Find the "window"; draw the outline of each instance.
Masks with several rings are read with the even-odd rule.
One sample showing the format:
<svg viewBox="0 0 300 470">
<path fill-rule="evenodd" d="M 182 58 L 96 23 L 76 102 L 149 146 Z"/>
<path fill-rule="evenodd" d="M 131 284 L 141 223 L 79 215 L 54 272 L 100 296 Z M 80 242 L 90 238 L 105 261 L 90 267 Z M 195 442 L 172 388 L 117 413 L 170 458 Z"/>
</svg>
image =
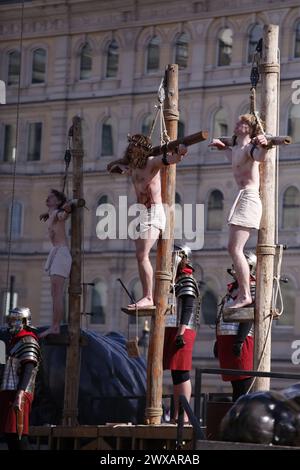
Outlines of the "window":
<svg viewBox="0 0 300 470">
<path fill-rule="evenodd" d="M 88 79 L 91 77 L 92 67 L 92 50 L 89 44 L 90 43 L 86 43 L 82 46 L 80 54 L 80 80 Z"/>
<path fill-rule="evenodd" d="M 294 326 L 295 315 L 296 311 L 296 303 L 295 299 L 297 291 L 293 284 L 289 279 L 289 283 L 281 283 L 281 287 L 283 299 L 283 303 L 284 309 L 283 313 L 275 323 L 279 326 Z M 288 274 L 286 277 L 289 278 Z"/>
<path fill-rule="evenodd" d="M 212 231 L 218 230 L 222 230 L 223 220 L 223 196 L 222 192 L 218 190 L 211 191 L 208 201 L 207 216 L 207 230 Z"/>
<path fill-rule="evenodd" d="M 143 135 L 150 136 L 150 133 L 153 121 L 153 116 L 150 114 L 143 119 L 141 128 L 141 132 Z M 160 144 L 160 129 L 159 120 L 157 120 L 156 124 L 153 130 L 151 138 L 152 145 L 156 145 Z"/>
<path fill-rule="evenodd" d="M 233 44 L 232 35 L 232 30 L 229 28 L 224 28 L 220 33 L 218 39 L 218 66 L 224 66 L 229 65 L 231 64 L 232 50 L 232 42 Z"/>
<path fill-rule="evenodd" d="M 6 162 L 13 162 L 15 157 L 16 135 L 16 129 L 14 125 L 5 125 L 4 128 L 4 136 L 3 157 L 3 161 Z"/>
<path fill-rule="evenodd" d="M 15 202 L 11 205 L 9 213 L 9 228 L 11 223 L 11 232 L 12 238 L 17 238 L 21 236 L 22 228 L 22 204 L 19 202 Z"/>
<path fill-rule="evenodd" d="M 20 52 L 18 51 L 13 51 L 8 54 L 8 79 L 7 84 L 10 85 L 18 84 L 19 83 L 20 71 Z"/>
<path fill-rule="evenodd" d="M 248 42 L 248 63 L 252 63 L 253 59 L 253 56 L 255 52 L 257 44 L 262 37 L 263 31 L 262 26 L 259 24 L 255 24 L 250 28 Z"/>
<path fill-rule="evenodd" d="M 9 292 L 3 292 L 2 295 L 2 310 L 4 314 L 5 318 L 7 316 L 11 307 L 10 308 L 10 303 L 11 293 Z M 18 303 L 18 293 L 14 291 L 13 293 L 12 300 L 12 308 L 13 308 L 17 307 Z"/>
<path fill-rule="evenodd" d="M 216 138 L 223 136 L 226 136 L 228 133 L 227 116 L 224 109 L 222 108 L 215 113 L 213 121 L 213 136 Z"/>
<path fill-rule="evenodd" d="M 44 83 L 45 81 L 46 67 L 46 52 L 44 49 L 40 48 L 33 51 L 32 73 L 32 82 L 33 84 Z"/>
<path fill-rule="evenodd" d="M 41 156 L 41 151 L 42 129 L 42 123 L 36 122 L 38 123 L 30 123 L 28 129 L 28 143 L 27 160 L 30 161 L 35 161 L 40 160 Z"/>
<path fill-rule="evenodd" d="M 174 232 L 174 239 L 181 240 L 183 235 L 182 230 L 182 218 L 183 220 L 182 211 L 182 199 L 179 193 L 177 191 L 175 194 L 175 211 Z"/>
<path fill-rule="evenodd" d="M 283 225 L 282 223 L 284 229 L 299 228 L 300 226 L 300 191 L 296 187 L 292 186 L 287 188 L 283 196 Z"/>
<path fill-rule="evenodd" d="M 295 33 L 295 40 L 294 57 L 296 58 L 300 58 L 300 22 L 299 20 L 296 24 Z"/>
<path fill-rule="evenodd" d="M 108 202 L 108 197 L 107 195 L 103 195 L 99 198 L 98 202 L 97 207 L 103 204 L 107 204 Z"/>
<path fill-rule="evenodd" d="M 182 33 L 177 37 L 175 45 L 175 63 L 178 64 L 179 68 L 186 68 L 188 64 L 188 49 L 189 43 L 188 38 L 186 33 Z"/>
<path fill-rule="evenodd" d="M 145 117 L 142 123 L 141 133 L 146 136 L 149 136 L 153 120 L 151 115 L 149 115 Z"/>
<path fill-rule="evenodd" d="M 290 109 L 288 120 L 288 135 L 290 135 L 293 143 L 300 143 L 300 106 L 295 104 Z"/>
<path fill-rule="evenodd" d="M 135 300 L 136 301 L 140 300 L 143 296 L 142 286 L 141 283 L 140 279 L 137 278 L 133 280 L 130 286 L 129 292 Z M 136 324 L 137 318 L 136 320 L 136 316 L 130 315 L 129 319 L 129 323 L 132 324 Z M 130 299 L 128 299 L 128 303 L 132 303 Z M 141 319 L 138 319 L 138 325 L 141 321 Z"/>
<path fill-rule="evenodd" d="M 103 122 L 102 127 L 102 135 L 101 152 L 101 156 L 109 156 L 113 155 L 113 134 L 112 123 L 110 118 L 107 119 L 107 120 Z"/>
<path fill-rule="evenodd" d="M 184 137 L 185 133 L 185 126 L 184 122 L 180 121 L 178 121 L 178 139 L 182 139 Z"/>
<path fill-rule="evenodd" d="M 147 71 L 148 73 L 155 72 L 159 70 L 159 54 L 160 56 L 159 38 L 155 35 L 149 42 L 147 48 Z"/>
<path fill-rule="evenodd" d="M 217 315 L 218 305 L 218 301 L 217 297 L 214 292 L 210 289 L 207 289 L 204 293 L 201 306 L 203 319 L 205 324 L 210 325 L 215 324 Z"/>
<path fill-rule="evenodd" d="M 106 77 L 117 77 L 118 71 L 119 51 L 118 45 L 116 41 L 112 40 L 109 45 L 108 47 L 107 54 L 107 62 L 106 73 Z"/>
<path fill-rule="evenodd" d="M 95 284 L 92 289 L 91 302 L 91 324 L 105 324 L 106 313 L 107 303 L 107 284 L 103 281 L 99 280 L 95 280 L 94 283 Z"/>
</svg>

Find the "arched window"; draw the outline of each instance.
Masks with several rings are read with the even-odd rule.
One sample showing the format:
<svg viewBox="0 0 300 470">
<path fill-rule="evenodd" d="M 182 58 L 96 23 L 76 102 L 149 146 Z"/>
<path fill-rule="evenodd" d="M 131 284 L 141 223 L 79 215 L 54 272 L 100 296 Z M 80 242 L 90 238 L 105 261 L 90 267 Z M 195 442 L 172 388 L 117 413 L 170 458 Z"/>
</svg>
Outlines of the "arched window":
<svg viewBox="0 0 300 470">
<path fill-rule="evenodd" d="M 28 137 L 27 160 L 29 161 L 37 161 L 41 159 L 41 155 L 42 135 L 42 123 L 40 122 L 37 122 L 33 123 L 29 123 L 28 126 Z"/>
<path fill-rule="evenodd" d="M 182 223 L 183 223 L 182 206 L 182 199 L 179 193 L 177 191 L 175 194 L 175 214 L 174 235 L 174 239 L 179 240 L 181 240 L 183 236 Z"/>
<path fill-rule="evenodd" d="M 103 204 L 107 204 L 108 202 L 108 197 L 105 193 L 104 195 L 100 196 L 100 198 L 99 198 L 97 203 L 97 207 Z"/>
<path fill-rule="evenodd" d="M 114 154 L 113 137 L 113 130 L 111 118 L 108 118 L 103 122 L 102 126 L 102 130 L 101 137 L 102 135 L 101 146 L 101 156 L 111 156 Z"/>
<path fill-rule="evenodd" d="M 135 278 L 132 282 L 130 288 L 130 292 L 132 296 L 135 300 L 136 301 L 140 300 L 142 297 L 142 286 L 139 278 Z"/>
<path fill-rule="evenodd" d="M 4 162 L 13 162 L 15 157 L 16 137 L 16 129 L 15 125 L 7 124 L 8 125 L 4 125 L 4 131 L 3 152 L 3 157 L 2 157 Z"/>
<path fill-rule="evenodd" d="M 94 283 L 95 284 L 92 289 L 91 300 L 91 324 L 105 324 L 106 313 L 107 303 L 107 285 L 104 281 L 100 280 L 95 280 Z"/>
<path fill-rule="evenodd" d="M 253 24 L 249 31 L 248 44 L 248 63 L 252 63 L 253 59 L 253 56 L 255 52 L 258 41 L 261 39 L 263 32 L 262 26 L 259 24 Z"/>
<path fill-rule="evenodd" d="M 232 52 L 232 46 L 233 42 L 232 35 L 233 34 L 231 29 L 229 28 L 225 28 L 219 33 L 218 40 L 218 66 L 224 66 L 229 65 L 231 64 Z"/>
<path fill-rule="evenodd" d="M 113 77 L 117 77 L 118 72 L 119 52 L 119 48 L 116 40 L 112 40 L 109 45 L 108 47 L 107 54 L 106 75 L 106 77 L 110 78 Z"/>
<path fill-rule="evenodd" d="M 284 229 L 299 228 L 300 226 L 300 191 L 296 187 L 292 186 L 287 188 L 283 196 L 283 217 L 282 221 L 283 221 L 282 225 Z"/>
<path fill-rule="evenodd" d="M 144 118 L 142 122 L 141 133 L 146 136 L 148 136 L 150 132 L 153 120 L 152 115 L 149 114 Z"/>
<path fill-rule="evenodd" d="M 141 129 L 141 133 L 144 135 L 149 136 L 151 129 L 153 121 L 153 116 L 150 114 L 143 119 Z M 153 145 L 158 145 L 160 142 L 160 136 L 159 121 L 157 120 L 156 124 L 151 137 L 151 141 Z"/>
<path fill-rule="evenodd" d="M 82 47 L 80 53 L 80 80 L 88 79 L 91 77 L 92 71 L 92 51 L 91 47 L 89 43 L 85 43 Z"/>
<path fill-rule="evenodd" d="M 18 51 L 13 51 L 8 54 L 8 79 L 7 84 L 10 85 L 17 84 L 19 83 L 20 71 L 20 63 L 21 59 L 20 52 Z"/>
<path fill-rule="evenodd" d="M 227 135 L 228 133 L 227 116 L 225 111 L 222 107 L 215 113 L 213 121 L 213 136 L 216 138 Z"/>
<path fill-rule="evenodd" d="M 211 288 L 207 288 L 204 293 L 202 300 L 201 308 L 202 310 L 202 316 L 205 324 L 210 325 L 211 325 L 215 324 L 217 315 L 218 305 L 218 300 L 216 295 Z"/>
<path fill-rule="evenodd" d="M 283 303 L 284 309 L 283 313 L 275 323 L 279 326 L 289 326 L 293 327 L 294 326 L 296 310 L 296 303 L 295 298 L 297 293 L 294 285 L 289 280 L 289 283 L 281 283 L 281 289 L 283 297 Z M 289 278 L 288 274 L 286 277 Z"/>
<path fill-rule="evenodd" d="M 223 196 L 222 192 L 218 190 L 211 191 L 208 201 L 207 216 L 207 230 L 211 230 L 213 231 L 218 230 L 222 230 L 223 220 Z"/>
<path fill-rule="evenodd" d="M 11 232 L 12 238 L 18 238 L 21 236 L 22 232 L 22 214 L 23 210 L 22 205 L 20 202 L 15 201 L 11 206 L 9 212 L 9 223 L 8 227 L 10 232 L 10 222 L 11 224 Z"/>
<path fill-rule="evenodd" d="M 158 37 L 154 36 L 149 42 L 147 48 L 147 65 L 146 69 L 148 73 L 155 72 L 159 70 L 160 54 L 160 42 Z"/>
<path fill-rule="evenodd" d="M 296 24 L 295 31 L 295 39 L 294 56 L 295 58 L 299 58 L 300 56 L 300 22 L 299 20 Z"/>
<path fill-rule="evenodd" d="M 183 33 L 178 36 L 177 37 L 175 44 L 175 63 L 178 64 L 179 68 L 186 68 L 188 64 L 188 50 L 189 44 L 188 37 L 186 33 Z"/>
<path fill-rule="evenodd" d="M 43 83 L 45 82 L 46 72 L 46 52 L 43 48 L 39 48 L 33 51 L 32 70 L 32 82 L 33 84 L 38 83 Z"/>
<path fill-rule="evenodd" d="M 143 296 L 143 294 L 141 282 L 139 278 L 136 278 L 131 282 L 129 291 L 132 296 L 135 300 L 136 301 L 140 300 Z M 129 322 L 131 324 L 135 324 L 136 322 L 136 316 L 134 316 L 130 315 Z M 131 303 L 131 301 L 132 300 L 128 299 L 129 303 Z M 140 319 L 138 319 L 138 323 L 140 323 Z"/>
<path fill-rule="evenodd" d="M 300 143 L 300 106 L 296 104 L 291 106 L 289 113 L 288 122 L 288 135 L 290 135 L 293 143 Z"/>
<path fill-rule="evenodd" d="M 183 121 L 178 121 L 178 139 L 182 139 L 184 137 L 185 133 L 185 125 Z"/>
</svg>

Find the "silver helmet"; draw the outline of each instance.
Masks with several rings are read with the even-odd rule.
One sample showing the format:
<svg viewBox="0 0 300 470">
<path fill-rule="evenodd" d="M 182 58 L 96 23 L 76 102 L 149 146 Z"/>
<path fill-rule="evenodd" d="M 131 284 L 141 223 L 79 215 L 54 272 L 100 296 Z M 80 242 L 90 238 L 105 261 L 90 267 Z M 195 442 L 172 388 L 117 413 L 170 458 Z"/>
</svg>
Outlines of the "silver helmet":
<svg viewBox="0 0 300 470">
<path fill-rule="evenodd" d="M 187 262 L 187 266 L 191 267 L 193 270 L 193 267 L 191 261 L 191 253 L 192 253 L 191 249 L 187 246 L 186 245 L 182 246 L 175 245 L 174 247 L 173 258 L 173 268 L 176 274 L 177 270 L 177 269 L 180 263 L 184 258 Z"/>
<path fill-rule="evenodd" d="M 16 307 L 12 309 L 10 309 L 8 314 L 6 318 L 6 321 L 8 325 L 8 329 L 10 333 L 15 334 L 21 331 L 24 327 L 25 326 L 30 326 L 31 322 L 31 312 L 29 308 L 25 307 Z"/>
<path fill-rule="evenodd" d="M 244 254 L 248 263 L 250 270 L 250 274 L 254 276 L 256 273 L 257 257 L 255 253 L 251 251 L 245 251 Z"/>
</svg>

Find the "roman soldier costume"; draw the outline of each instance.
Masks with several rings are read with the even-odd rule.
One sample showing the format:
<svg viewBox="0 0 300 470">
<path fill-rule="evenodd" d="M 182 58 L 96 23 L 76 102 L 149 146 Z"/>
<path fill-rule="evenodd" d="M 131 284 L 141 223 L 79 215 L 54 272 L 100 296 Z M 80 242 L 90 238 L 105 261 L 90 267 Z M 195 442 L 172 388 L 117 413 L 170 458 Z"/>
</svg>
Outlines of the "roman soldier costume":
<svg viewBox="0 0 300 470">
<path fill-rule="evenodd" d="M 24 307 L 16 307 L 9 312 L 6 319 L 8 324 L 8 328 L 11 338 L 7 348 L 6 364 L 0 368 L 0 434 L 4 434 L 10 450 L 20 450 L 27 449 L 27 437 L 29 430 L 29 416 L 34 393 L 35 382 L 41 357 L 39 344 L 35 329 L 30 326 L 31 318 L 31 313 L 29 309 Z"/>
</svg>

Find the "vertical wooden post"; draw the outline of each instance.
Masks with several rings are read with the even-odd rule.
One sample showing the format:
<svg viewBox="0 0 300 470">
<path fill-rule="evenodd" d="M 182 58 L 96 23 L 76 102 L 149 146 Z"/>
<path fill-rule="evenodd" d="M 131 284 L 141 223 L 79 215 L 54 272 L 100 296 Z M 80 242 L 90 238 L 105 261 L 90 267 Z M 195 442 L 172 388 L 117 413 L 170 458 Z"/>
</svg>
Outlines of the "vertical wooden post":
<svg viewBox="0 0 300 470">
<path fill-rule="evenodd" d="M 69 345 L 67 348 L 64 401 L 63 420 L 63 425 L 73 426 L 77 424 L 78 410 L 78 396 L 80 373 L 80 328 L 81 306 L 81 252 L 82 230 L 82 215 L 83 207 L 77 207 L 72 211 L 71 218 L 71 246 L 72 264 L 69 289 L 69 317 L 68 321 L 69 341 Z M 83 186 L 83 146 L 81 126 L 81 118 L 75 116 L 72 121 L 72 148 L 73 170 L 73 199 L 78 199 L 82 198 Z"/>
<path fill-rule="evenodd" d="M 168 297 L 171 280 L 171 259 L 173 244 L 174 220 L 175 187 L 176 179 L 176 165 L 172 165 L 161 170 L 162 200 L 170 209 L 166 230 L 169 235 L 167 239 L 159 239 L 157 248 L 154 301 L 156 306 L 156 313 L 154 318 L 152 318 L 151 325 L 148 357 L 147 380 L 147 400 L 145 416 L 147 424 L 160 424 L 162 412 L 162 378 L 163 374 L 162 367 L 165 319 L 164 318 L 168 303 Z M 165 74 L 165 90 L 166 96 L 164 114 L 168 134 L 171 140 L 176 139 L 179 115 L 178 110 L 178 68 L 177 64 L 172 64 L 167 66 Z"/>
<path fill-rule="evenodd" d="M 260 165 L 260 187 L 263 209 L 262 219 L 258 237 L 257 254 L 258 259 L 255 316 L 255 343 L 254 360 L 255 368 L 259 367 L 259 371 L 270 371 L 271 359 L 271 331 L 269 331 L 273 282 L 275 247 L 275 162 L 276 151 L 274 147 L 268 151 L 266 161 Z M 278 84 L 279 76 L 278 49 L 278 25 L 264 25 L 261 68 L 262 84 L 262 117 L 265 122 L 265 129 L 267 134 L 277 135 Z M 255 390 L 269 390 L 270 378 L 257 378 L 255 384 Z"/>
</svg>

